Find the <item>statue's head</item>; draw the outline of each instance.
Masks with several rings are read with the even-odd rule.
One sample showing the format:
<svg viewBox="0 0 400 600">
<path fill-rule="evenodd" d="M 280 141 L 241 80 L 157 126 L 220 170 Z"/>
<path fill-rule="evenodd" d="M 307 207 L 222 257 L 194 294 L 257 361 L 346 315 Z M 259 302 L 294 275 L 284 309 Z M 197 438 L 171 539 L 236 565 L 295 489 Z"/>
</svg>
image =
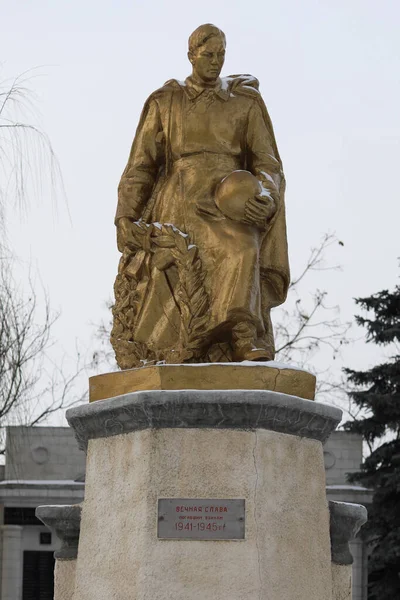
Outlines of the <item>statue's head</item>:
<svg viewBox="0 0 400 600">
<path fill-rule="evenodd" d="M 188 56 L 193 68 L 193 74 L 196 78 L 205 83 L 213 83 L 218 79 L 224 63 L 225 57 L 226 40 L 225 35 L 220 29 L 211 24 L 200 25 L 189 37 L 189 49 Z"/>
</svg>

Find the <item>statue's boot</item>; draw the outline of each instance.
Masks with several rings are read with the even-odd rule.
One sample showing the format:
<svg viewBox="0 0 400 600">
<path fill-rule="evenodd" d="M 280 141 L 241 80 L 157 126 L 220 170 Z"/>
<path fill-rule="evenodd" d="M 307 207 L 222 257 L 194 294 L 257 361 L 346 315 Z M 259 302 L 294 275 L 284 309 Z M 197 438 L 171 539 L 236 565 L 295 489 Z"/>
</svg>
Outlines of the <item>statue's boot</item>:
<svg viewBox="0 0 400 600">
<path fill-rule="evenodd" d="M 274 359 L 272 355 L 267 349 L 259 348 L 250 343 L 238 349 L 235 349 L 233 357 L 235 362 L 248 361 L 270 361 Z"/>
<path fill-rule="evenodd" d="M 254 344 L 257 338 L 257 334 L 255 325 L 248 321 L 243 321 L 234 326 L 232 330 L 232 341 L 234 349 L 233 355 L 233 359 L 235 362 L 248 361 L 269 361 L 273 360 L 274 356 L 270 349 L 264 348 Z"/>
</svg>

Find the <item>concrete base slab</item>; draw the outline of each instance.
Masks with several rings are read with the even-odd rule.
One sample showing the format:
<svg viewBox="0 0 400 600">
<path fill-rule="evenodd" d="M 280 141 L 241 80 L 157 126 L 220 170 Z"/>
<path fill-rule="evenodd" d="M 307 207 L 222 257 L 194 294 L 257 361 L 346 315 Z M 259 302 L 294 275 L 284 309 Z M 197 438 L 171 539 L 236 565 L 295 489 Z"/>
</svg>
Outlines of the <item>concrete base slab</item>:
<svg viewBox="0 0 400 600">
<path fill-rule="evenodd" d="M 89 381 L 89 398 L 91 402 L 138 391 L 155 390 L 235 390 L 241 389 L 252 390 L 268 390 L 292 395 L 313 401 L 315 394 L 316 377 L 309 372 L 287 365 L 275 362 L 254 363 L 249 361 L 240 363 L 196 364 L 163 365 L 147 366 L 141 368 L 114 372 L 91 377 Z"/>
</svg>

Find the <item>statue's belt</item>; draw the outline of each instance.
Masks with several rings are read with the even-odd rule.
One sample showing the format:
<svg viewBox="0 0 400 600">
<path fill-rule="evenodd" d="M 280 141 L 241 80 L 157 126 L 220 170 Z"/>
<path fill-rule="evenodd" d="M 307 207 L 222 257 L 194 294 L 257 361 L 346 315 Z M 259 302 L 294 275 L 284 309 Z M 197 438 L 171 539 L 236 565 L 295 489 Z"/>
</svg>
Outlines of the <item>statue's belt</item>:
<svg viewBox="0 0 400 600">
<path fill-rule="evenodd" d="M 234 170 L 240 167 L 241 163 L 241 156 L 227 153 L 217 153 L 206 151 L 201 151 L 184 154 L 178 157 L 173 158 L 173 167 L 179 167 L 183 165 L 194 164 L 200 161 L 210 161 L 219 165 L 224 164 L 230 167 Z"/>
</svg>

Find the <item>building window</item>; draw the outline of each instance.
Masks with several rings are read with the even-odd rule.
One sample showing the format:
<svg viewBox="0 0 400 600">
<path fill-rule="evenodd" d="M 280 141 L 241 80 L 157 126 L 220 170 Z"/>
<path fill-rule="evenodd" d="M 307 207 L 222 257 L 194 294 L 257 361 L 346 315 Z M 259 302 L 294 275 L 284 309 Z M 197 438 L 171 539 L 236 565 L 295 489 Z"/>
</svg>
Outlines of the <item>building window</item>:
<svg viewBox="0 0 400 600">
<path fill-rule="evenodd" d="M 35 517 L 35 508 L 29 507 L 4 507 L 4 525 L 43 525 L 41 521 Z"/>
<path fill-rule="evenodd" d="M 51 545 L 52 541 L 52 536 L 51 532 L 40 532 L 40 544 L 43 545 Z"/>
</svg>

